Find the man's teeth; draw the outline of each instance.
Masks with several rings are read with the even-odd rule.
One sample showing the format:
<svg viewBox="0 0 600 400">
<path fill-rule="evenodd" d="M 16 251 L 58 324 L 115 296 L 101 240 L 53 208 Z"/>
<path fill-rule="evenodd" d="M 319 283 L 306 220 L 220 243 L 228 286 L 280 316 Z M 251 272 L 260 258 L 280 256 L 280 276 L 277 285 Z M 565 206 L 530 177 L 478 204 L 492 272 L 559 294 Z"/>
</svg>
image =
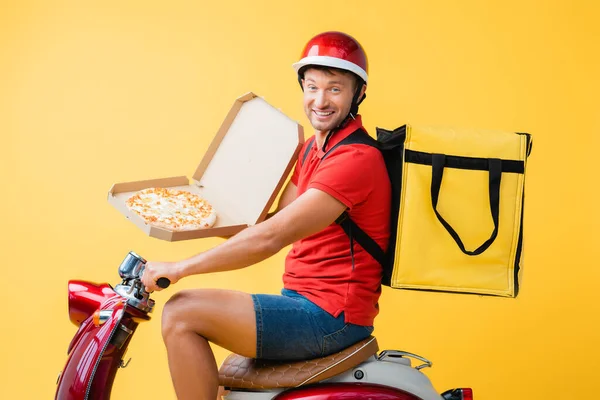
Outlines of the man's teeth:
<svg viewBox="0 0 600 400">
<path fill-rule="evenodd" d="M 315 113 L 320 116 L 327 116 L 333 114 L 333 112 L 322 112 L 314 110 Z"/>
</svg>

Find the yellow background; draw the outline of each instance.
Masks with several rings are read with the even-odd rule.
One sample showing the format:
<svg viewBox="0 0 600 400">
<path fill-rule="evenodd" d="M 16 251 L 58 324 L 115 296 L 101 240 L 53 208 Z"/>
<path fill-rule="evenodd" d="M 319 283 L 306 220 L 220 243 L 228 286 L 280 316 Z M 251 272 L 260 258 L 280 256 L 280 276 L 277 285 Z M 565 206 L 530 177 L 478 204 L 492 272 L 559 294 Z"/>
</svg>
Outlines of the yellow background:
<svg viewBox="0 0 600 400">
<path fill-rule="evenodd" d="M 593 398 L 600 367 L 598 285 L 600 279 L 597 193 L 599 148 L 599 7 L 592 1 L 363 1 L 50 1 L 0 1 L 0 114 L 2 311 L 0 341 L 0 399 L 45 399 L 53 397 L 56 377 L 66 361 L 66 348 L 76 328 L 68 321 L 66 283 L 71 278 L 118 283 L 117 265 L 130 249 L 152 260 L 176 260 L 217 245 L 221 238 L 169 243 L 146 237 L 105 201 L 111 183 L 192 173 L 235 98 L 253 90 L 310 130 L 301 108 L 301 93 L 291 66 L 312 34 L 331 29 L 346 31 L 359 39 L 367 50 L 370 63 L 369 97 L 361 108 L 367 129 L 392 128 L 405 123 L 507 129 L 533 133 L 535 142 L 527 176 L 524 279 L 518 299 L 384 290 L 375 330 L 381 347 L 407 350 L 433 359 L 434 368 L 426 371 L 439 391 L 458 386 L 472 386 L 477 400 L 558 398 L 565 399 Z M 133 358 L 129 368 L 118 372 L 113 399 L 145 395 L 149 398 L 174 399 L 160 333 L 159 317 L 163 304 L 177 288 L 212 287 L 271 293 L 279 291 L 284 251 L 268 261 L 243 271 L 188 278 L 170 290 L 156 295 L 155 320 L 140 327 L 127 354 Z M 227 352 L 217 349 L 219 362 Z"/>
</svg>

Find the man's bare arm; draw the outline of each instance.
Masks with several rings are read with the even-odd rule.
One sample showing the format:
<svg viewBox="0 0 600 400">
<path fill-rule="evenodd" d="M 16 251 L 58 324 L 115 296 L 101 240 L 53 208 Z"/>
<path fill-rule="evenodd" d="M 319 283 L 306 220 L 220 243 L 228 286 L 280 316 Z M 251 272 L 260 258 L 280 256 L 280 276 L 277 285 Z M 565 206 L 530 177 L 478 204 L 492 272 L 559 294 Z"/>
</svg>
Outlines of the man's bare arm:
<svg viewBox="0 0 600 400">
<path fill-rule="evenodd" d="M 297 188 L 295 184 L 289 181 L 286 186 L 281 196 L 277 207 L 274 212 L 268 214 L 267 219 L 273 217 L 276 213 L 280 211 L 287 206 L 296 199 L 297 195 Z"/>
<path fill-rule="evenodd" d="M 320 231 L 334 222 L 345 209 L 345 205 L 325 192 L 315 189 L 310 189 L 294 201 L 289 201 L 295 193 L 295 186 L 288 186 L 282 197 L 282 210 L 271 218 L 261 223 L 246 229 L 222 244 L 210 250 L 178 263 L 176 268 L 180 277 L 197 274 L 238 269 L 255 264 L 275 254 L 284 247 L 300 239 Z"/>
</svg>

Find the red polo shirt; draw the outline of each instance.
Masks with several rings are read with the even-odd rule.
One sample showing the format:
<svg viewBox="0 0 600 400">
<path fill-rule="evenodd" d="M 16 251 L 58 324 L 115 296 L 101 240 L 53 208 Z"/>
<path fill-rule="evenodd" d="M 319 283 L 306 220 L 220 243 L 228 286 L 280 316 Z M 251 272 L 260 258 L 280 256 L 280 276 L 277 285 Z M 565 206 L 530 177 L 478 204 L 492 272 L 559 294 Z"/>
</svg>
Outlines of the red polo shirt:
<svg viewBox="0 0 600 400">
<path fill-rule="evenodd" d="M 333 223 L 322 231 L 295 242 L 286 259 L 285 272 L 283 277 L 284 287 L 298 292 L 337 318 L 344 311 L 345 322 L 371 327 L 378 312 L 378 301 L 381 291 L 382 266 L 354 240 L 354 270 L 352 264 L 349 238 L 338 224 Z M 308 140 L 302 149 L 291 180 L 297 187 L 298 197 L 311 188 L 318 189 L 332 196 L 345 205 L 352 220 L 384 249 L 388 246 L 391 193 L 390 184 L 382 154 L 375 148 L 362 144 L 343 145 L 336 148 L 321 162 L 325 152 L 362 126 L 361 117 L 357 117 L 331 136 L 324 153 L 313 140 L 306 160 L 302 163 Z"/>
</svg>

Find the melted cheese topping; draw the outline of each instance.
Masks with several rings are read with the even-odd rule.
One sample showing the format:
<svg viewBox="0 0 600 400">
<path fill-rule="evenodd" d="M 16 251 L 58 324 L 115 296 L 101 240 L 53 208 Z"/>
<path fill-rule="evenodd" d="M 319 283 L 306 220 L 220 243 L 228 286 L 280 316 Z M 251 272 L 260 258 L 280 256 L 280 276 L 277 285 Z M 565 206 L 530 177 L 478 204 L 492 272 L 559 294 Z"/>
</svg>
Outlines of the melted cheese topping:
<svg viewBox="0 0 600 400">
<path fill-rule="evenodd" d="M 187 230 L 204 229 L 212 227 L 216 221 L 216 212 L 210 204 L 199 196 L 185 191 L 172 189 L 158 188 L 148 188 L 138 192 L 126 201 L 128 208 L 142 217 L 146 223 L 173 230 Z"/>
</svg>

